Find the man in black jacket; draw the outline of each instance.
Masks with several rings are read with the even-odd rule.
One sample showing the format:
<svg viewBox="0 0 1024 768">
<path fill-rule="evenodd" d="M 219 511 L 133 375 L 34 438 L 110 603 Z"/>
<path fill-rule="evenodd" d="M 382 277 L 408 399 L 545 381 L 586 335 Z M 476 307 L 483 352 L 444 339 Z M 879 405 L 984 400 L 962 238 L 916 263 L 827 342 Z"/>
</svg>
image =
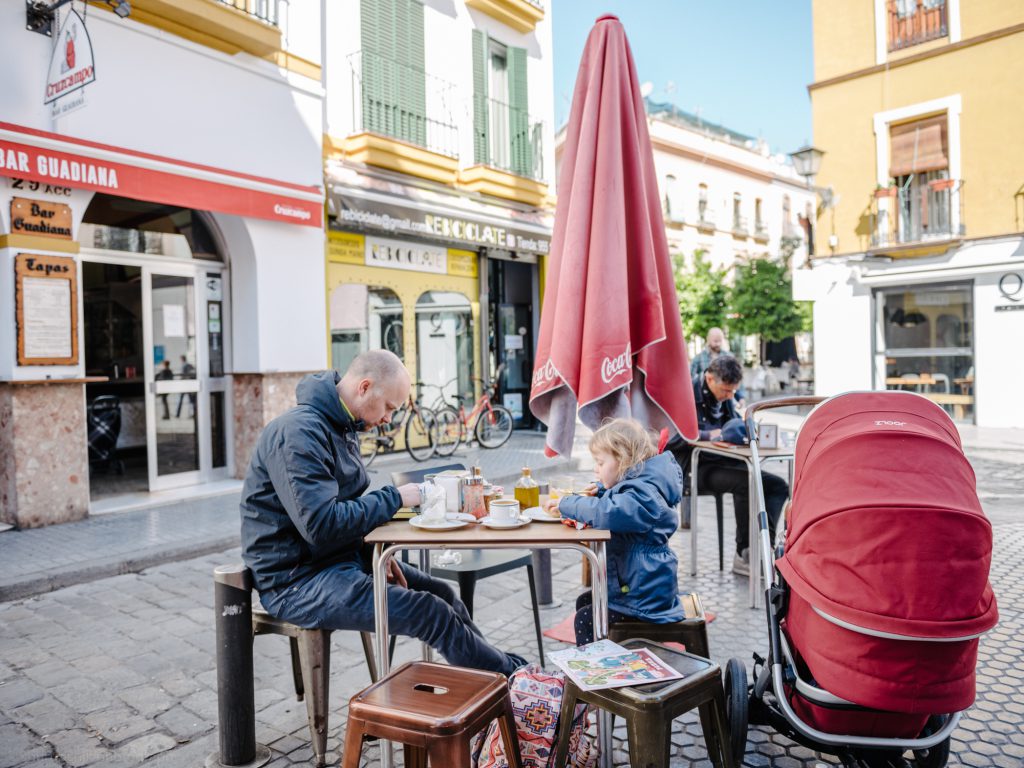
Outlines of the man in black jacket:
<svg viewBox="0 0 1024 768">
<path fill-rule="evenodd" d="M 720 440 L 723 426 L 731 419 L 738 418 L 734 396 L 742 383 L 742 369 L 734 356 L 722 355 L 714 359 L 706 370 L 692 379 L 700 440 Z M 732 494 L 736 523 L 736 552 L 733 563 L 733 572 L 742 575 L 749 575 L 749 508 L 748 469 L 740 460 L 706 453 L 701 456 L 698 466 L 698 487 L 707 491 Z M 788 483 L 778 476 L 762 472 L 766 508 L 771 532 L 775 529 L 781 510 L 789 493 Z M 668 445 L 687 474 L 688 487 L 691 448 L 680 440 Z"/>
<path fill-rule="evenodd" d="M 386 423 L 408 396 L 411 378 L 399 358 L 388 351 L 374 350 L 358 355 L 342 378 L 333 370 L 307 376 L 297 386 L 298 405 L 267 425 L 256 446 L 243 487 L 241 506 L 243 559 L 252 572 L 263 606 L 274 616 L 302 627 L 374 631 L 373 577 L 362 554 L 364 536 L 393 517 L 401 507 L 418 505 L 421 499 L 418 485 L 389 486 L 363 495 L 369 483 L 359 452 L 357 431 L 365 426 Z M 387 599 L 390 632 L 415 637 L 434 647 L 452 664 L 510 674 L 526 660 L 499 650 L 487 643 L 450 586 L 411 566 L 391 561 Z"/>
</svg>

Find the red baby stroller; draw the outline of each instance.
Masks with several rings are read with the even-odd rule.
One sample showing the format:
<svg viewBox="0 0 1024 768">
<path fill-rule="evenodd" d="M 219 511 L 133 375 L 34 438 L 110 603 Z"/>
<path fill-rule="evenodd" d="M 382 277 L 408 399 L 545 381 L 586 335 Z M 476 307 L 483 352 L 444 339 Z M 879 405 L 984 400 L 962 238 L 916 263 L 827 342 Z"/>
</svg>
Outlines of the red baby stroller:
<svg viewBox="0 0 1024 768">
<path fill-rule="evenodd" d="M 961 715 L 974 701 L 978 637 L 997 623 L 996 601 L 988 581 L 993 533 L 977 499 L 974 472 L 963 453 L 958 433 L 949 416 L 931 400 L 905 391 L 846 393 L 832 398 L 783 398 L 752 405 L 745 413 L 755 467 L 759 467 L 754 414 L 766 408 L 818 403 L 800 430 L 796 444 L 793 488 L 784 544 L 773 554 L 759 473 L 757 469 L 761 557 L 770 640 L 768 660 L 755 656 L 755 682 L 748 691 L 744 665 L 734 658 L 726 668 L 727 705 L 736 755 L 744 753 L 747 723 L 766 724 L 811 749 L 838 756 L 845 766 L 906 766 L 908 750 L 921 768 L 942 768 L 948 759 L 950 736 Z"/>
</svg>

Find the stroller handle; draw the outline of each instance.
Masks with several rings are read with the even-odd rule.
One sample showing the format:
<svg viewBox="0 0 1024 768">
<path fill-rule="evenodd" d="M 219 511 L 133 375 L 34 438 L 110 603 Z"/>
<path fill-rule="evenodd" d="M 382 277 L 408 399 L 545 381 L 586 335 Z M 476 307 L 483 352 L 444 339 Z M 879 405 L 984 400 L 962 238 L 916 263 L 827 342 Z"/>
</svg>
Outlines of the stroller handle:
<svg viewBox="0 0 1024 768">
<path fill-rule="evenodd" d="M 762 410 L 767 410 L 785 407 L 806 406 L 804 405 L 816 406 L 827 398 L 819 396 L 795 396 L 793 397 L 781 397 L 758 401 L 747 406 L 744 417 L 747 434 L 756 438 L 754 418 L 755 413 Z"/>
</svg>

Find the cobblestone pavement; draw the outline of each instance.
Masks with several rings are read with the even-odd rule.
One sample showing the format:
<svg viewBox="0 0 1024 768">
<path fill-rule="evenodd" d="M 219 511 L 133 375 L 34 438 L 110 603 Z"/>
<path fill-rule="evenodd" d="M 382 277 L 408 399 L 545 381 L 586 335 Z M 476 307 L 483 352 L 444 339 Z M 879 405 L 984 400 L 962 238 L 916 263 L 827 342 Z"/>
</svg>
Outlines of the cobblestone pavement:
<svg viewBox="0 0 1024 768">
<path fill-rule="evenodd" d="M 58 766 L 138 766 L 171 768 L 200 766 L 218 748 L 212 568 L 239 559 L 238 549 L 229 550 L 64 588 L 32 598 L 0 604 L 0 768 L 54 768 Z M 987 459 L 975 461 L 981 492 L 997 532 L 991 578 L 1002 608 L 1000 625 L 982 639 L 978 667 L 978 699 L 954 734 L 951 766 L 1014 768 L 1024 765 L 1024 524 L 1018 501 L 1024 485 L 1005 463 Z M 692 581 L 688 576 L 689 531 L 680 532 L 672 539 L 682 561 L 680 584 L 700 591 L 708 609 L 718 614 L 709 629 L 712 656 L 719 662 L 738 656 L 750 667 L 752 652 L 765 653 L 767 641 L 763 611 L 746 607 L 746 581 L 726 571 L 711 570 L 717 550 L 710 497 L 701 500 L 700 574 Z M 255 640 L 257 740 L 272 747 L 274 768 L 312 764 L 304 704 L 294 699 L 286 639 L 269 635 Z M 478 623 L 496 645 L 536 659 L 526 582 L 512 573 L 483 580 L 477 588 Z M 357 636 L 348 631 L 333 634 L 329 748 L 337 761 L 347 699 L 369 682 Z M 809 768 L 837 764 L 833 758 L 815 754 L 766 729 L 751 729 L 744 764 L 752 768 Z M 553 589 L 563 604 L 542 612 L 545 627 L 565 618 L 579 589 L 580 560 L 569 552 L 553 554 Z M 675 721 L 672 766 L 709 766 L 697 719 L 691 714 Z M 624 729 L 616 730 L 614 763 L 628 765 Z M 418 656 L 417 644 L 400 642 L 396 662 Z M 379 765 L 377 746 L 366 745 L 362 765 Z M 725 541 L 732 539 L 733 526 L 727 512 Z M 549 650 L 560 645 L 547 639 Z"/>
</svg>

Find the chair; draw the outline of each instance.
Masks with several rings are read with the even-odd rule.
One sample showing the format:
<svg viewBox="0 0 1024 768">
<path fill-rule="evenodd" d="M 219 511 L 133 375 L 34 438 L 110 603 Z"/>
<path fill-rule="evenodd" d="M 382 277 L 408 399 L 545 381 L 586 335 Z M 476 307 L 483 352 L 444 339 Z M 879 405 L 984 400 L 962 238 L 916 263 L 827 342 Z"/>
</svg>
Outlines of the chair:
<svg viewBox="0 0 1024 768">
<path fill-rule="evenodd" d="M 684 609 L 684 618 L 676 622 L 659 624 L 641 621 L 622 621 L 611 624 L 609 628 L 609 640 L 620 643 L 627 640 L 643 638 L 661 642 L 674 642 L 683 644 L 689 653 L 706 658 L 710 658 L 705 614 L 700 597 L 697 593 L 680 594 L 680 600 Z"/>
<path fill-rule="evenodd" d="M 718 538 L 718 547 L 719 571 L 724 570 L 724 536 L 723 532 L 724 520 L 724 492 L 705 491 L 698 493 L 698 498 L 701 496 L 714 496 L 715 501 Z M 680 523 L 680 528 L 692 528 L 689 519 L 689 515 L 683 514 Z M 684 487 L 688 489 L 692 488 L 688 471 L 684 479 Z M 686 496 L 685 499 L 690 499 L 691 503 L 690 516 L 696 512 L 690 496 Z"/>
<path fill-rule="evenodd" d="M 256 601 L 252 601 L 252 619 L 253 635 L 275 634 L 289 637 L 293 678 L 297 700 L 306 700 L 308 721 L 316 766 L 325 766 L 328 723 L 328 699 L 330 664 L 330 640 L 331 630 L 319 629 L 305 629 L 273 617 Z M 378 678 L 370 632 L 359 632 L 371 680 L 375 682 Z M 252 573 L 244 567 L 243 581 L 252 589 Z"/>
<path fill-rule="evenodd" d="M 449 768 L 470 768 L 472 763 L 470 751 L 472 738 L 494 720 L 498 719 L 506 754 L 512 768 L 522 768 L 517 731 L 506 677 L 502 674 L 418 661 L 407 663 L 351 698 L 349 705 L 342 768 L 359 768 L 363 738 L 374 737 L 401 742 L 404 746 L 406 768 L 423 768 L 427 765 Z"/>
<path fill-rule="evenodd" d="M 566 681 L 561 705 L 560 722 L 570 722 L 577 702 L 585 702 L 626 719 L 629 747 L 630 765 L 648 768 L 668 768 L 670 760 L 672 720 L 695 707 L 699 709 L 701 723 L 710 759 L 715 768 L 732 768 L 733 764 L 720 667 L 709 660 L 689 653 L 676 651 L 664 645 L 641 639 L 627 641 L 624 646 L 629 649 L 646 648 L 684 676 L 680 679 L 644 685 L 585 691 L 579 689 L 570 679 Z M 568 754 L 570 728 L 560 729 L 554 762 L 556 766 L 564 765 Z"/>
<path fill-rule="evenodd" d="M 429 573 L 443 579 L 458 582 L 460 597 L 472 618 L 474 610 L 474 595 L 477 580 L 521 568 L 526 568 L 531 600 L 540 664 L 544 665 L 544 652 L 532 554 L 525 550 L 462 550 L 462 563 L 443 565 L 428 565 Z M 398 486 L 407 483 L 422 483 L 426 475 L 449 470 L 465 470 L 464 464 L 450 464 L 443 466 L 391 473 L 392 484 Z"/>
</svg>

